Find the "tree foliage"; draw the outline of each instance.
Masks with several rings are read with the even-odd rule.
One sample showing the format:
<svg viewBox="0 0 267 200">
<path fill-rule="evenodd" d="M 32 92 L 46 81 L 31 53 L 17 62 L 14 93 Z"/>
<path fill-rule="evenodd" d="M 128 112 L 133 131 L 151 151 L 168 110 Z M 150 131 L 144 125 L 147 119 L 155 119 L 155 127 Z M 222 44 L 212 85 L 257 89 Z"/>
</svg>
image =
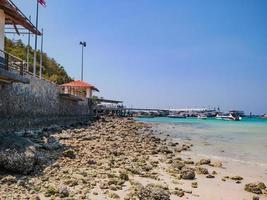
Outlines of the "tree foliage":
<svg viewBox="0 0 267 200">
<path fill-rule="evenodd" d="M 62 84 L 74 80 L 68 75 L 63 66 L 62 66 L 58 63 L 57 63 L 55 59 L 51 58 L 45 53 L 43 53 L 43 77 L 58 84 Z M 27 59 L 27 45 L 26 45 L 20 40 L 19 40 L 15 42 L 7 38 L 5 38 L 5 51 L 21 59 L 26 61 Z M 29 59 L 30 67 L 30 71 L 33 71 L 33 59 L 34 51 L 31 46 L 30 48 L 29 46 L 30 54 Z M 40 59 L 41 52 L 37 50 L 37 61 L 41 60 Z M 37 63 L 37 72 L 39 72 L 39 67 L 40 67 L 39 63 Z"/>
</svg>

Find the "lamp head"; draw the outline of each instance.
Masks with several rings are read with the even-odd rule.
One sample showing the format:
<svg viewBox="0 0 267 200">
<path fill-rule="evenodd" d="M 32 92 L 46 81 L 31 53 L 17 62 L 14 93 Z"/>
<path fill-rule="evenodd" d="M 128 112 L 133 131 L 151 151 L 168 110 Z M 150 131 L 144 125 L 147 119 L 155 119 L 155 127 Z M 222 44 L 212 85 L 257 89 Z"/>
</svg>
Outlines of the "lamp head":
<svg viewBox="0 0 267 200">
<path fill-rule="evenodd" d="M 80 45 L 81 45 L 85 47 L 86 47 L 86 42 L 83 41 L 83 43 L 81 40 Z"/>
</svg>

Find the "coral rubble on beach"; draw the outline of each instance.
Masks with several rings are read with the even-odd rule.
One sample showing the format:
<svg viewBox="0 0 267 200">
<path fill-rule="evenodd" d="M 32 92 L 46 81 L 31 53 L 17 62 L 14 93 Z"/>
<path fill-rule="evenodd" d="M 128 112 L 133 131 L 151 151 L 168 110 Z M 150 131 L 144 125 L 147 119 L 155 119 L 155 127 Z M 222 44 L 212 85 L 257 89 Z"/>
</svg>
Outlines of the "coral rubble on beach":
<svg viewBox="0 0 267 200">
<path fill-rule="evenodd" d="M 15 135 L 0 136 L 0 199 L 117 199 L 163 200 L 184 198 L 201 199 L 197 191 L 203 187 L 198 180 L 216 180 L 226 184 L 231 181 L 235 184 L 242 183 L 243 177 L 238 176 L 217 178 L 218 170 L 223 168 L 222 162 L 203 159 L 196 161 L 182 158 L 181 152 L 190 150 L 192 145 L 187 143 L 181 144 L 156 137 L 149 125 L 126 118 L 115 118 L 107 117 L 90 123 L 66 127 L 55 126 L 35 131 L 23 131 Z M 247 183 L 244 188 L 240 189 L 240 193 L 251 193 L 251 199 L 258 198 L 257 194 L 262 198 L 266 198 L 266 186 L 262 183 Z"/>
</svg>

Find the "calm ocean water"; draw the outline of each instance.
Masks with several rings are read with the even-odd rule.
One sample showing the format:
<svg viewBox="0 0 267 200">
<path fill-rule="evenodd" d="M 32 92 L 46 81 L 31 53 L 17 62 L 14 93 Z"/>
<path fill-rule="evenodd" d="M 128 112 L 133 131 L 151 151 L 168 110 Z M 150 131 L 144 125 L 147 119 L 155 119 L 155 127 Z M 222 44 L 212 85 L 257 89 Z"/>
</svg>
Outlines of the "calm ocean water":
<svg viewBox="0 0 267 200">
<path fill-rule="evenodd" d="M 241 121 L 227 121 L 215 119 L 210 119 L 204 120 L 193 118 L 180 119 L 170 118 L 144 118 L 136 120 L 146 122 L 156 122 L 157 129 L 164 134 L 168 134 L 175 139 L 188 140 L 194 144 L 193 152 L 194 151 L 200 154 L 211 155 L 216 157 L 236 160 L 244 162 L 258 163 L 259 164 L 267 165 L 267 119 L 253 118 L 245 118 Z"/>
</svg>

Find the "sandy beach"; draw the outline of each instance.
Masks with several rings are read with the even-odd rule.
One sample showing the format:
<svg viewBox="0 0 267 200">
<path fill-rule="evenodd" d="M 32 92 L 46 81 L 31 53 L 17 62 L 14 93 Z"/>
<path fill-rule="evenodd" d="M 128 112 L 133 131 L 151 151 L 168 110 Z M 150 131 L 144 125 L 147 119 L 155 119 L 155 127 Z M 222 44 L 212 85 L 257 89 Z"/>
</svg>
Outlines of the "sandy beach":
<svg viewBox="0 0 267 200">
<path fill-rule="evenodd" d="M 15 141 L 10 141 L 10 136 L 1 136 L 0 163 L 1 167 L 0 180 L 0 199 L 82 199 L 122 199 L 129 200 L 138 199 L 142 200 L 195 199 L 204 200 L 223 199 L 227 200 L 234 199 L 267 199 L 266 183 L 267 179 L 266 168 L 255 165 L 247 165 L 237 162 L 201 156 L 194 152 L 194 147 L 191 141 L 176 141 L 158 132 L 151 124 L 139 122 L 126 118 L 116 118 L 106 117 L 93 122 L 60 127 L 56 126 L 33 131 L 23 131 L 17 134 L 19 139 Z"/>
</svg>

